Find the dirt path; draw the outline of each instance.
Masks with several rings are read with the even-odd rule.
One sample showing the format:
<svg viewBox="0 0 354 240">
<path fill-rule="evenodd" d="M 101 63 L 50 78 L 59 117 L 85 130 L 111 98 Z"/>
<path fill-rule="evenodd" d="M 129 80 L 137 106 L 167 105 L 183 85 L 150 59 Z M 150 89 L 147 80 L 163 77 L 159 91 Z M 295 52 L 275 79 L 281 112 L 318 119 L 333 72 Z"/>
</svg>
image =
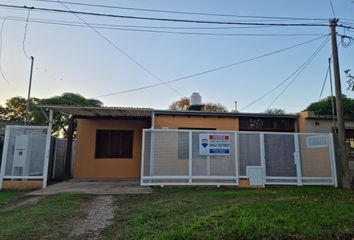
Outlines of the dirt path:
<svg viewBox="0 0 354 240">
<path fill-rule="evenodd" d="M 2 207 L 0 207 L 0 213 L 3 212 L 11 210 L 28 205 L 30 205 L 38 203 L 43 197 L 41 196 L 33 196 L 29 197 L 21 198 L 15 202 L 11 203 L 8 204 Z"/>
<path fill-rule="evenodd" d="M 92 202 L 89 206 L 87 212 L 87 217 L 79 221 L 75 224 L 72 232 L 70 237 L 76 237 L 78 236 L 85 237 L 85 239 L 100 239 L 100 234 L 103 229 L 111 225 L 111 220 L 114 216 L 113 205 L 113 196 L 103 195 L 105 196 L 99 196 L 94 198 Z"/>
</svg>

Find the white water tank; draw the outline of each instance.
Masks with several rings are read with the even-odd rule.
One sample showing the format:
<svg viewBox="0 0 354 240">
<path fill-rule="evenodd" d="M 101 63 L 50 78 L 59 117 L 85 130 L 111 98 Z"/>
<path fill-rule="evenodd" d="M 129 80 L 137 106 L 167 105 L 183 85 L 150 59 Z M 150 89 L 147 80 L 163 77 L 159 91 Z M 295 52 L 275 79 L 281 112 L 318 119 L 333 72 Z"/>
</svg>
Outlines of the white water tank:
<svg viewBox="0 0 354 240">
<path fill-rule="evenodd" d="M 202 104 L 202 100 L 200 94 L 196 92 L 192 93 L 192 94 L 190 98 L 190 104 L 191 106 L 196 105 L 200 105 Z"/>
</svg>

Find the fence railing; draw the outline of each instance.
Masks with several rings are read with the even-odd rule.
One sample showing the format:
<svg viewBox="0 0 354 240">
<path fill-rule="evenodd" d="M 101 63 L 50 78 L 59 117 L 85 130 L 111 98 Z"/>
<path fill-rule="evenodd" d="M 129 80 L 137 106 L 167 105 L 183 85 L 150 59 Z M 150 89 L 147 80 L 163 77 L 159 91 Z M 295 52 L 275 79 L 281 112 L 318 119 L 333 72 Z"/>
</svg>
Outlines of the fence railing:
<svg viewBox="0 0 354 240">
<path fill-rule="evenodd" d="M 239 185 L 240 179 L 248 179 L 251 185 L 280 184 L 295 185 L 337 185 L 332 134 L 292 133 L 255 132 L 224 131 L 145 129 L 143 134 L 143 139 L 141 173 L 141 185 Z"/>
</svg>

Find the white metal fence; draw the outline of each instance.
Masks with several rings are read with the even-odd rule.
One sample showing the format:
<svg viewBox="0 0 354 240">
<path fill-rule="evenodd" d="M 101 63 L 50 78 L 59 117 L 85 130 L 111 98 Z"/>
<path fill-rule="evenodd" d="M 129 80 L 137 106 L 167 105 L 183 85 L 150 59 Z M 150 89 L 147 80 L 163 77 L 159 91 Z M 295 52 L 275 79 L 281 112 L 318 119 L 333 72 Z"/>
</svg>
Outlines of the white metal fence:
<svg viewBox="0 0 354 240">
<path fill-rule="evenodd" d="M 143 134 L 143 140 L 141 174 L 141 185 L 238 185 L 240 179 L 249 179 L 250 185 L 280 184 L 295 185 L 337 185 L 332 134 L 286 133 L 220 131 L 186 130 L 144 129 Z"/>
<path fill-rule="evenodd" d="M 31 180 L 29 179 L 43 180 L 43 187 L 46 187 L 47 181 L 48 164 L 50 143 L 51 131 L 48 127 L 32 126 L 7 126 L 6 129 L 4 144 L 2 156 L 2 161 L 0 173 L 0 189 L 2 188 L 3 180 Z"/>
</svg>

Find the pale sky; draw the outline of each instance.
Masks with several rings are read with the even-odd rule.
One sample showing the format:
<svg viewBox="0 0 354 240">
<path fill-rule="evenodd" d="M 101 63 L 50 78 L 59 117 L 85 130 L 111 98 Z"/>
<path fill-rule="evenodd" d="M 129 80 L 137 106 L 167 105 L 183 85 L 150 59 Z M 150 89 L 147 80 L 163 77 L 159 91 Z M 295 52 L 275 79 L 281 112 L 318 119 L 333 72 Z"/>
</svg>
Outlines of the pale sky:
<svg viewBox="0 0 354 240">
<path fill-rule="evenodd" d="M 310 40 L 329 33 L 329 27 L 278 27 L 235 29 L 162 29 L 157 27 L 192 28 L 199 27 L 229 27 L 229 25 L 158 22 L 154 21 L 86 16 L 79 16 L 89 23 L 156 27 L 144 29 L 160 31 L 247 34 L 307 34 L 295 36 L 218 36 L 159 33 L 105 29 L 96 29 L 140 64 L 162 80 L 167 81 L 248 59 Z M 76 22 L 81 22 L 73 13 L 53 13 L 31 10 L 25 42 L 25 51 L 35 58 L 32 91 L 32 96 L 46 98 L 68 92 L 79 93 L 85 97 L 90 98 L 114 92 L 118 92 L 159 83 L 129 58 L 103 40 L 96 32 L 89 28 L 38 23 L 33 21 L 37 19 Z M 169 84 L 184 96 L 190 96 L 192 92 L 199 92 L 204 102 L 219 102 L 232 111 L 236 100 L 240 109 L 264 94 L 284 80 L 305 62 L 324 40 L 323 38 L 305 45 L 263 58 L 195 77 Z M 124 7 L 221 14 L 329 19 L 333 15 L 329 1 L 325 0 L 213 0 L 139 0 L 134 1 L 102 0 L 66 0 L 70 2 L 76 2 Z M 24 32 L 28 10 L 17 10 L 0 7 L 0 22 L 7 18 L 2 30 L 1 66 L 8 83 L 0 75 L 0 105 L 13 96 L 27 96 L 30 62 L 25 56 L 23 49 Z M 331 53 L 331 45 L 329 41 L 309 65 L 271 107 L 284 109 L 288 112 L 299 112 L 312 102 L 318 100 Z M 107 106 L 151 107 L 158 109 L 167 109 L 170 103 L 181 98 L 179 94 L 164 85 L 148 89 L 99 98 Z M 263 19 L 245 19 L 223 16 L 206 16 L 100 8 L 66 4 L 72 10 L 147 17 L 221 21 L 245 21 L 268 22 Z M 345 48 L 340 44 L 339 51 L 343 93 L 350 97 L 354 97 L 354 93 L 346 90 L 345 69 L 354 68 L 354 46 Z M 332 0 L 335 16 L 354 28 L 354 2 L 350 0 Z M 24 1 L 18 0 L 1 0 L 0 4 L 65 9 L 57 2 Z M 286 83 L 274 92 L 243 111 L 248 112 L 263 112 L 285 87 Z M 337 28 L 338 33 L 354 37 L 354 32 L 344 32 L 342 28 Z M 330 89 L 328 83 L 324 90 L 323 97 L 330 95 Z M 313 20 L 305 23 L 329 23 L 326 21 L 318 21 Z M 279 21 L 274 22 L 294 23 L 294 21 Z"/>
</svg>

